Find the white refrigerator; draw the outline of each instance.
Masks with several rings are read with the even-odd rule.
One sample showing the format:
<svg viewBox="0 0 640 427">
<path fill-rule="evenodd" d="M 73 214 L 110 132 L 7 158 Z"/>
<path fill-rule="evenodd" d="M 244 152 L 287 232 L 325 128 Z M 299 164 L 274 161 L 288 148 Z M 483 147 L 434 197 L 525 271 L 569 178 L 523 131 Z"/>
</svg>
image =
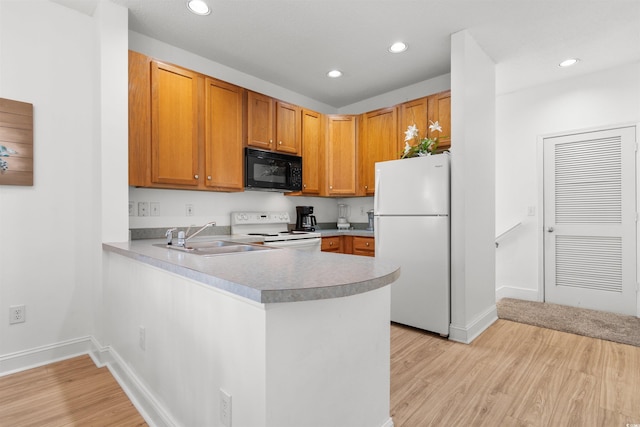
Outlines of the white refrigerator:
<svg viewBox="0 0 640 427">
<path fill-rule="evenodd" d="M 450 158 L 448 153 L 435 155 L 375 163 L 374 227 L 376 244 L 376 257 L 392 261 L 400 265 L 400 278 L 391 285 L 391 321 L 437 333 L 443 336 L 449 336 L 450 313 Z"/>
</svg>

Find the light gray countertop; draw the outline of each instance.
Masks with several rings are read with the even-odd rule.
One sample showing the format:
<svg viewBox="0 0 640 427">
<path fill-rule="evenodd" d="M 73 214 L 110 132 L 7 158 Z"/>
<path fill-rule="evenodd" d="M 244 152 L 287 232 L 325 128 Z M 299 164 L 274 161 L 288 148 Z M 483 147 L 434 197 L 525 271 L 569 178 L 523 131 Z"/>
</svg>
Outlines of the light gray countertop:
<svg viewBox="0 0 640 427">
<path fill-rule="evenodd" d="M 343 230 L 333 229 L 324 229 L 320 230 L 316 229 L 317 232 L 321 233 L 322 237 L 331 237 L 343 235 L 347 235 L 365 237 L 374 237 L 374 231 L 370 231 L 362 229 Z"/>
<path fill-rule="evenodd" d="M 370 291 L 388 285 L 396 280 L 400 273 L 399 266 L 373 258 L 322 252 L 309 252 L 283 248 L 261 251 L 211 256 L 203 256 L 152 245 L 165 242 L 162 238 L 113 243 L 103 243 L 103 250 L 119 254 L 170 272 L 261 303 L 279 303 L 344 297 Z M 215 240 L 240 240 L 231 236 L 218 236 Z"/>
</svg>

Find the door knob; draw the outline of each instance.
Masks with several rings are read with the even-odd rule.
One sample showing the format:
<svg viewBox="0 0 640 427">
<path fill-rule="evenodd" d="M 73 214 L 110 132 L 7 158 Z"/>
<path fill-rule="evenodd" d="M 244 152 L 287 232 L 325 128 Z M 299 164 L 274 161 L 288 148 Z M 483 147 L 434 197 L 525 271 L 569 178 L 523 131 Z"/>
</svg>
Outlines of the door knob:
<svg viewBox="0 0 640 427">
<path fill-rule="evenodd" d="M 552 227 L 548 227 L 547 231 L 550 233 L 552 233 L 554 230 L 554 228 Z"/>
</svg>

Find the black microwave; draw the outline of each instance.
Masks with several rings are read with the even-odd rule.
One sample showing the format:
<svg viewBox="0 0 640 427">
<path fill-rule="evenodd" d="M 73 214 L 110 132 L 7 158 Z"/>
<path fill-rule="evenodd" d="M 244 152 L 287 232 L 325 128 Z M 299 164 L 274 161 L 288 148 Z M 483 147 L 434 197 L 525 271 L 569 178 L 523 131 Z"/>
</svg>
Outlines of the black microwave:
<svg viewBox="0 0 640 427">
<path fill-rule="evenodd" d="M 298 156 L 278 153 L 250 148 L 245 148 L 245 188 L 253 190 L 261 190 L 287 192 L 301 191 L 302 187 L 302 158 Z"/>
</svg>

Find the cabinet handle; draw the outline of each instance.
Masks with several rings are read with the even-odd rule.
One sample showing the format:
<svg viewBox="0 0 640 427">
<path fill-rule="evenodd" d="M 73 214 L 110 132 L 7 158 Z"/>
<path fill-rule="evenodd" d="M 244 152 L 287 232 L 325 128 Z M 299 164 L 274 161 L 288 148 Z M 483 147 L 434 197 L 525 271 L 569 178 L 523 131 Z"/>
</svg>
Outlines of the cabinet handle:
<svg viewBox="0 0 640 427">
<path fill-rule="evenodd" d="M 364 189 L 365 188 L 366 191 L 368 189 L 368 185 L 365 185 Z"/>
<path fill-rule="evenodd" d="M 282 145 L 282 141 L 278 141 L 280 142 L 277 144 Z"/>
<path fill-rule="evenodd" d="M 303 188 L 306 188 L 306 184 L 303 184 Z"/>
<path fill-rule="evenodd" d="M 269 141 L 269 144 L 272 144 L 273 142 L 273 141 L 271 138 Z"/>
<path fill-rule="evenodd" d="M 369 246 L 369 242 L 366 242 L 366 246 Z"/>
<path fill-rule="evenodd" d="M 211 176 L 207 176 L 207 179 L 210 180 L 213 178 Z"/>
<path fill-rule="evenodd" d="M 329 242 L 329 246 L 333 246 L 333 242 Z"/>
<path fill-rule="evenodd" d="M 197 174 L 195 175 L 194 176 L 195 179 L 199 179 L 199 175 Z"/>
<path fill-rule="evenodd" d="M 331 190 L 334 188 L 331 186 L 329 186 L 329 189 Z"/>
</svg>

